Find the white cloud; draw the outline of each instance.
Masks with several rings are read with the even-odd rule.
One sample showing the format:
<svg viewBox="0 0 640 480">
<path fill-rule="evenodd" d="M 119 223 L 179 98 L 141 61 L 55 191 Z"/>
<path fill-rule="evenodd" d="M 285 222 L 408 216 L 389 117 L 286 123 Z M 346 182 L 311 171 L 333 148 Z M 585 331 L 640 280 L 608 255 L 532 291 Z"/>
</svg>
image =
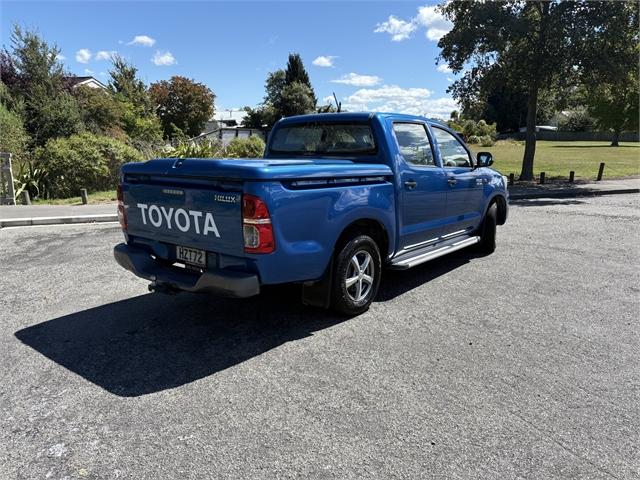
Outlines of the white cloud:
<svg viewBox="0 0 640 480">
<path fill-rule="evenodd" d="M 418 12 L 416 16 L 408 20 L 400 19 L 391 14 L 387 21 L 377 24 L 374 32 L 378 33 L 382 32 L 390 34 L 392 41 L 401 41 L 410 37 L 413 32 L 420 28 L 424 28 L 426 38 L 431 41 L 437 41 L 443 36 L 450 31 L 453 25 L 438 11 L 436 6 L 423 6 L 418 8 Z"/>
<path fill-rule="evenodd" d="M 331 82 L 361 87 L 365 87 L 374 86 L 380 83 L 383 80 L 379 77 L 374 75 L 363 75 L 357 74 L 352 72 L 352 73 L 347 74 L 338 79 L 331 80 Z"/>
<path fill-rule="evenodd" d="M 177 62 L 175 58 L 171 52 L 167 51 L 163 51 L 157 50 L 151 60 L 156 66 L 168 66 L 176 64 Z"/>
<path fill-rule="evenodd" d="M 87 75 L 93 75 L 94 73 L 95 72 L 89 69 L 84 69 L 84 73 Z"/>
<path fill-rule="evenodd" d="M 376 26 L 375 33 L 389 33 L 392 37 L 392 41 L 401 41 L 409 38 L 412 32 L 417 28 L 413 21 L 404 21 L 390 14 L 387 21 L 379 23 Z"/>
<path fill-rule="evenodd" d="M 99 75 L 102 76 L 107 76 L 107 73 L 105 72 L 100 72 Z"/>
<path fill-rule="evenodd" d="M 134 39 L 126 44 L 129 45 L 138 45 L 146 47 L 151 47 L 156 44 L 156 40 L 146 35 L 137 35 L 133 38 Z"/>
<path fill-rule="evenodd" d="M 60 62 L 61 62 L 67 59 L 66 58 L 62 53 L 58 53 L 56 56 L 56 60 Z"/>
<path fill-rule="evenodd" d="M 442 64 L 440 64 L 436 67 L 437 71 L 441 72 L 442 73 L 448 73 L 452 72 L 452 70 L 449 66 L 448 64 L 444 63 Z"/>
<path fill-rule="evenodd" d="M 437 41 L 452 29 L 453 24 L 449 21 L 438 11 L 436 6 L 423 6 L 418 9 L 418 14 L 414 19 L 415 22 L 426 29 L 425 36 L 432 41 Z"/>
<path fill-rule="evenodd" d="M 75 58 L 77 62 L 85 64 L 88 63 L 91 58 L 92 55 L 90 50 L 85 48 L 78 50 L 75 55 Z"/>
<path fill-rule="evenodd" d="M 110 60 L 113 56 L 117 54 L 117 52 L 115 51 L 106 51 L 102 50 L 104 51 L 98 51 L 95 55 L 95 60 Z"/>
<path fill-rule="evenodd" d="M 335 56 L 319 56 L 313 60 L 312 64 L 319 67 L 333 67 L 334 65 L 334 59 L 338 57 Z"/>
<path fill-rule="evenodd" d="M 434 99 L 430 98 L 432 94 L 430 90 L 423 88 L 405 88 L 395 85 L 385 85 L 378 88 L 361 89 L 344 99 L 343 108 L 349 111 L 379 111 L 403 113 L 433 117 L 448 118 L 452 110 L 459 109 L 453 98 L 445 97 Z"/>
</svg>

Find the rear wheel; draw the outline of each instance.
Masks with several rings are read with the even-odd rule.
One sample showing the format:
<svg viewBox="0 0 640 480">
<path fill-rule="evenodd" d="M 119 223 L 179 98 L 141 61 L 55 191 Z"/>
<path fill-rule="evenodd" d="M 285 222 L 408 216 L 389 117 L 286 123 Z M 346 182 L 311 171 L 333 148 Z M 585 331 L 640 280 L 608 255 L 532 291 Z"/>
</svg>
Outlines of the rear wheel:
<svg viewBox="0 0 640 480">
<path fill-rule="evenodd" d="M 497 204 L 493 203 L 488 209 L 479 231 L 480 235 L 480 241 L 478 245 L 478 251 L 487 255 L 493 253 L 496 248 L 497 215 Z"/>
<path fill-rule="evenodd" d="M 378 247 L 374 240 L 366 235 L 359 235 L 345 244 L 338 253 L 335 262 L 332 285 L 331 305 L 335 309 L 347 315 L 357 315 L 367 310 L 375 297 L 379 288 L 381 272 L 381 259 Z"/>
</svg>

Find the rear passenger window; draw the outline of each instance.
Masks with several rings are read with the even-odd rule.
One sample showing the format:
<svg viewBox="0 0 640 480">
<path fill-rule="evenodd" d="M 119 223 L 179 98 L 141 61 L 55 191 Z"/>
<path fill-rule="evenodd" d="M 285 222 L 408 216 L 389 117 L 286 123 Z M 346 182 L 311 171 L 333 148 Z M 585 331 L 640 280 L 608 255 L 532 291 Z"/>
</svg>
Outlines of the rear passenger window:
<svg viewBox="0 0 640 480">
<path fill-rule="evenodd" d="M 426 129 L 423 124 L 413 123 L 394 123 L 393 127 L 399 150 L 406 161 L 412 164 L 422 166 L 435 166 L 434 156 Z"/>
</svg>

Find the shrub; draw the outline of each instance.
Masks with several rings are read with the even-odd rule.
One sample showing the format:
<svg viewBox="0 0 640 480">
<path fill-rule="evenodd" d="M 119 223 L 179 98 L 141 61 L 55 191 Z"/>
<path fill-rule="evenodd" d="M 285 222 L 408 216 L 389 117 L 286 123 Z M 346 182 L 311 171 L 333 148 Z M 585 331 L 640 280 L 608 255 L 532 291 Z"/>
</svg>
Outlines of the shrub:
<svg viewBox="0 0 640 480">
<path fill-rule="evenodd" d="M 120 168 L 124 163 L 142 161 L 142 157 L 138 151 L 120 141 L 107 137 L 99 136 L 89 133 L 84 133 L 70 137 L 49 140 L 44 147 L 40 148 L 36 151 L 37 167 L 44 172 L 40 191 L 43 196 L 51 198 L 65 198 L 79 194 L 80 188 L 86 188 L 90 191 L 100 191 L 114 189 L 118 182 Z"/>
<path fill-rule="evenodd" d="M 489 135 L 484 135 L 479 138 L 479 142 L 482 147 L 490 147 L 494 145 L 495 143 L 494 139 Z"/>
<path fill-rule="evenodd" d="M 488 136 L 495 140 L 497 133 L 496 125 L 495 123 L 491 124 L 487 124 L 485 120 L 478 120 L 476 127 L 476 135 L 481 136 L 479 137 Z"/>
<path fill-rule="evenodd" d="M 234 138 L 225 149 L 219 141 L 202 141 L 198 143 L 182 143 L 176 147 L 169 150 L 168 156 L 172 158 L 260 158 L 264 155 L 265 144 L 263 140 L 259 137 L 255 135 L 247 138 Z"/>
<path fill-rule="evenodd" d="M 470 144 L 479 144 L 480 142 L 480 137 L 476 135 L 472 135 L 467 138 L 467 143 Z"/>
<path fill-rule="evenodd" d="M 595 126 L 595 121 L 584 107 L 580 107 L 568 112 L 558 121 L 558 130 L 568 132 L 577 132 L 592 131 Z"/>
<path fill-rule="evenodd" d="M 247 138 L 234 138 L 230 143 L 226 149 L 226 156 L 232 158 L 260 158 L 264 156 L 265 145 L 264 141 L 259 137 L 254 135 Z"/>
<path fill-rule="evenodd" d="M 203 141 L 198 143 L 180 143 L 177 147 L 170 149 L 168 157 L 172 158 L 214 158 L 223 156 L 223 149 L 221 144 L 217 141 Z"/>
<path fill-rule="evenodd" d="M 13 162 L 17 164 L 21 162 L 25 156 L 29 137 L 24 128 L 22 120 L 18 114 L 9 110 L 0 102 L 0 152 L 13 153 Z"/>
</svg>

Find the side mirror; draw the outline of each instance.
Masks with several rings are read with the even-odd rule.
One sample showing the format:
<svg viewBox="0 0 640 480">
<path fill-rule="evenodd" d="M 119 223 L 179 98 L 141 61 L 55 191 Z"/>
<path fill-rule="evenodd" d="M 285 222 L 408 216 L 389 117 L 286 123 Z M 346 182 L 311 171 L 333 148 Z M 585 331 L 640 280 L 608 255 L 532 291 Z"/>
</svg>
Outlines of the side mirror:
<svg viewBox="0 0 640 480">
<path fill-rule="evenodd" d="M 477 162 L 477 166 L 480 167 L 488 167 L 492 165 L 493 164 L 493 160 L 492 155 L 490 152 L 478 152 L 476 155 Z"/>
</svg>

